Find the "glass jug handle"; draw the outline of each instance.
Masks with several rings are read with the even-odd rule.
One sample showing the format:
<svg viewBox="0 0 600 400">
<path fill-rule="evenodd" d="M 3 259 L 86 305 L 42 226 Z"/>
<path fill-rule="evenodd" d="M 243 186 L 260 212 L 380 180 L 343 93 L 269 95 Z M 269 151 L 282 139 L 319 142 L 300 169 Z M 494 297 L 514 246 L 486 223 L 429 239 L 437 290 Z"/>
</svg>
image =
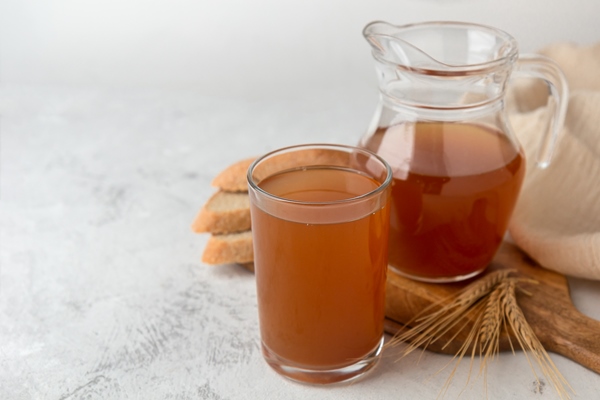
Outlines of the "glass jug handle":
<svg viewBox="0 0 600 400">
<path fill-rule="evenodd" d="M 548 86 L 550 94 L 548 101 L 548 107 L 552 112 L 547 129 L 543 134 L 537 153 L 537 163 L 539 167 L 546 168 L 550 163 L 558 138 L 559 133 L 564 123 L 569 98 L 568 85 L 564 74 L 555 62 L 548 58 L 540 55 L 528 54 L 520 56 L 516 64 L 515 72 L 520 75 L 542 79 Z"/>
</svg>

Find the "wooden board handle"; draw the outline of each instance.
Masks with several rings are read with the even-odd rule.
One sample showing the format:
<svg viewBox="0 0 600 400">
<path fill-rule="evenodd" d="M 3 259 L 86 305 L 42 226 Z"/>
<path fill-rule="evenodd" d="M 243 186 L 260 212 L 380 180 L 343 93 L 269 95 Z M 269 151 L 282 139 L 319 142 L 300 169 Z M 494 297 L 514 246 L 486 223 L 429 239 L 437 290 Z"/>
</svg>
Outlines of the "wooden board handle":
<svg viewBox="0 0 600 400">
<path fill-rule="evenodd" d="M 535 297 L 528 302 L 523 304 L 523 311 L 538 338 L 546 350 L 562 355 L 600 374 L 600 322 L 582 314 L 569 302 L 561 300 L 561 296 L 544 298 L 544 304 L 540 301 L 536 301 Z"/>
</svg>

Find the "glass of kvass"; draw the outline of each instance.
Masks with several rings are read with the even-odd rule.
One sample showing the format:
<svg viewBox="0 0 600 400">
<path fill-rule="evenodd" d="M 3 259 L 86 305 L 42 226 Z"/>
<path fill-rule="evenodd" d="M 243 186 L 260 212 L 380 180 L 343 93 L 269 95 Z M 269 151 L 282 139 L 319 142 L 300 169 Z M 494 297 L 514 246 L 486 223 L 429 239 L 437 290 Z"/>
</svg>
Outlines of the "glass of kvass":
<svg viewBox="0 0 600 400">
<path fill-rule="evenodd" d="M 379 360 L 384 340 L 385 292 L 387 271 L 391 168 L 382 158 L 362 148 L 330 144 L 305 144 L 279 149 L 260 157 L 250 166 L 247 174 L 251 211 L 255 269 L 262 353 L 268 364 L 281 375 L 296 381 L 315 384 L 328 384 L 355 380 L 371 370 Z"/>
</svg>

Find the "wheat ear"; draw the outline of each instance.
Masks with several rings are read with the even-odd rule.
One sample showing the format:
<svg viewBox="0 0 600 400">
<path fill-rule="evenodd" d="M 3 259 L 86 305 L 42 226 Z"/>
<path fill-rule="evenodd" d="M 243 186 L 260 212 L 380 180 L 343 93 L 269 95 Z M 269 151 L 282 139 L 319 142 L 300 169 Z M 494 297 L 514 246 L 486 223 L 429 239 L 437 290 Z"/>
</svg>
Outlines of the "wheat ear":
<svg viewBox="0 0 600 400">
<path fill-rule="evenodd" d="M 560 372 L 539 341 L 532 329 L 527 322 L 517 302 L 516 295 L 516 284 L 510 281 L 504 298 L 503 296 L 503 303 L 504 313 L 509 326 L 523 351 L 534 374 L 539 382 L 535 369 L 528 354 L 530 352 L 540 368 L 544 376 L 551 381 L 555 389 L 561 398 L 569 399 L 570 397 L 568 389 L 574 393 L 573 389 Z"/>
<path fill-rule="evenodd" d="M 517 341 L 525 353 L 528 362 L 538 382 L 540 382 L 528 353 L 531 352 L 542 372 L 551 382 L 561 398 L 570 399 L 568 388 L 573 392 L 572 388 L 558 370 L 528 324 L 517 302 L 516 295 L 517 284 L 523 282 L 538 283 L 530 279 L 509 277 L 516 270 L 499 270 L 489 274 L 465 288 L 451 301 L 446 298 L 426 308 L 405 325 L 417 322 L 410 330 L 397 333 L 387 345 L 392 346 L 401 342 L 411 342 L 404 351 L 402 357 L 407 355 L 419 347 L 425 348 L 430 344 L 436 341 L 471 314 L 474 314 L 474 322 L 466 338 L 455 356 L 442 370 L 455 360 L 455 365 L 437 397 L 444 396 L 461 361 L 471 347 L 471 360 L 468 379 L 461 393 L 465 390 L 470 380 L 473 363 L 478 350 L 480 361 L 480 374 L 484 374 L 487 399 L 487 366 L 489 361 L 494 359 L 499 352 L 499 342 L 502 331 L 511 329 Z M 444 347 L 454 339 L 468 324 L 468 319 L 448 341 Z M 443 303 L 449 303 L 428 315 L 422 315 Z M 509 342 L 514 354 L 514 347 L 508 335 Z M 532 294 L 519 289 L 527 295 Z"/>
<path fill-rule="evenodd" d="M 457 294 L 455 298 L 450 301 L 452 297 L 443 299 L 428 306 L 404 325 L 409 328 L 413 323 L 417 323 L 410 330 L 400 331 L 388 342 L 388 346 L 393 346 L 402 342 L 411 342 L 404 352 L 404 357 L 421 346 L 427 346 L 435 341 L 442 336 L 468 315 L 473 304 L 489 293 L 497 284 L 507 278 L 514 270 L 505 269 L 495 271 L 472 283 Z M 448 303 L 439 309 L 429 314 L 427 312 L 445 303 Z"/>
</svg>

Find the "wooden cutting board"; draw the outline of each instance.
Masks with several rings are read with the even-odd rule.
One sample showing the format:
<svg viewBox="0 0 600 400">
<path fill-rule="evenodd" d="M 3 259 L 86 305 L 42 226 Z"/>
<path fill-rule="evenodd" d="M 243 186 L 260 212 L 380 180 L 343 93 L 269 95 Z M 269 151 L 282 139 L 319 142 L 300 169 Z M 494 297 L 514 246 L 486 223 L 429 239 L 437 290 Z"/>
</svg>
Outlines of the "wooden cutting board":
<svg viewBox="0 0 600 400">
<path fill-rule="evenodd" d="M 512 268 L 517 270 L 520 276 L 537 280 L 539 284 L 524 283 L 518 285 L 531 293 L 531 297 L 517 292 L 517 300 L 529 324 L 546 350 L 562 355 L 600 374 L 600 321 L 589 318 L 578 311 L 572 303 L 567 280 L 565 276 L 542 268 L 515 246 L 509 243 L 504 243 L 486 273 L 499 269 Z M 449 284 L 434 284 L 418 282 L 402 277 L 390 271 L 388 275 L 386 293 L 386 332 L 394 334 L 403 328 L 404 324 L 410 321 L 426 307 L 443 300 L 456 293 L 474 280 Z M 452 337 L 458 329 L 450 330 L 442 339 L 427 347 L 428 350 L 450 354 L 456 354 L 470 330 L 469 325 L 456 336 Z M 508 338 L 505 334 L 500 340 L 500 351 L 511 350 Z M 472 324 L 472 320 L 467 323 Z"/>
</svg>

